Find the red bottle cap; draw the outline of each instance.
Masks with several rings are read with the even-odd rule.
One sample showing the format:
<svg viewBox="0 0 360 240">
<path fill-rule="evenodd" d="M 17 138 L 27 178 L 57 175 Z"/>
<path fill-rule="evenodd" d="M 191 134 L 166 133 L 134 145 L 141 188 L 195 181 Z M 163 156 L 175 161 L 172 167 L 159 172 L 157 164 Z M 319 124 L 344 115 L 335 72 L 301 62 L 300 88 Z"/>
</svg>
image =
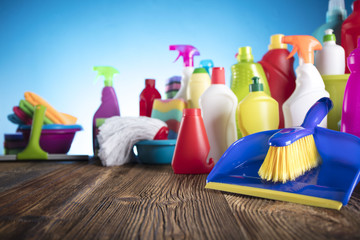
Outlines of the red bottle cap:
<svg viewBox="0 0 360 240">
<path fill-rule="evenodd" d="M 211 77 L 212 84 L 225 84 L 225 72 L 223 67 L 214 67 L 212 71 L 212 79 Z"/>
<path fill-rule="evenodd" d="M 183 110 L 183 114 L 184 118 L 186 116 L 201 116 L 201 109 L 199 108 L 190 108 L 189 109 L 185 109 Z"/>
<path fill-rule="evenodd" d="M 145 79 L 145 86 L 154 87 L 155 87 L 155 79 Z"/>
</svg>

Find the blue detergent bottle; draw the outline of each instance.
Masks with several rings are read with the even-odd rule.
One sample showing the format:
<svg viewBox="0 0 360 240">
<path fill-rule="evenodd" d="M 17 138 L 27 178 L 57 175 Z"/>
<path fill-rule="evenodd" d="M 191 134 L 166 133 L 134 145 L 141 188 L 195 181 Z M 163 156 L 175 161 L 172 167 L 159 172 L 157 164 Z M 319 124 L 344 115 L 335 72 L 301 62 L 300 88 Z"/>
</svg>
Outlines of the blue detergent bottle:
<svg viewBox="0 0 360 240">
<path fill-rule="evenodd" d="M 336 37 L 336 41 L 337 45 L 341 45 L 341 27 L 343 22 L 346 18 L 347 16 L 347 12 L 345 8 L 344 0 L 329 0 L 328 10 L 326 14 L 326 23 L 322 25 L 315 30 L 312 35 L 321 43 L 323 43 L 323 39 L 324 31 L 327 29 L 333 29 Z"/>
</svg>

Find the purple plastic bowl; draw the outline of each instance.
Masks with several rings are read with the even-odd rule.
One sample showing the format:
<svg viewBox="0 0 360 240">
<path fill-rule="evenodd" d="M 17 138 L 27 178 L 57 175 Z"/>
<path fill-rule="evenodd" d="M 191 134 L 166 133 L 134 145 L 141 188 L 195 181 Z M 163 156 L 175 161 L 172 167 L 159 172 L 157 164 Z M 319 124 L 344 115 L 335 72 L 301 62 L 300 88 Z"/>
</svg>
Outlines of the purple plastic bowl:
<svg viewBox="0 0 360 240">
<path fill-rule="evenodd" d="M 66 129 L 42 129 L 41 135 L 40 138 L 40 145 L 43 150 L 51 154 L 66 154 L 69 150 L 70 148 L 76 132 L 82 130 L 81 125 L 80 128 Z M 19 131 L 22 132 L 26 141 L 28 141 L 30 133 L 30 129 L 25 129 L 19 128 L 18 132 Z"/>
</svg>

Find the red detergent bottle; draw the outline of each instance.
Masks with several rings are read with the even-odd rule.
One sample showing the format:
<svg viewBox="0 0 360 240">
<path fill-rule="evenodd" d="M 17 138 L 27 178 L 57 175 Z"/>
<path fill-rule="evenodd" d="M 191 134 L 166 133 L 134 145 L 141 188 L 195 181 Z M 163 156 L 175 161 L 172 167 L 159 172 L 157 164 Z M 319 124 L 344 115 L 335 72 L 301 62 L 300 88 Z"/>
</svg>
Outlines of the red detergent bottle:
<svg viewBox="0 0 360 240">
<path fill-rule="evenodd" d="M 161 96 L 157 89 L 155 87 L 155 79 L 145 79 L 145 89 L 141 92 L 140 97 L 140 116 L 144 116 L 151 117 L 151 114 L 154 100 L 157 99 L 161 99 Z"/>
<path fill-rule="evenodd" d="M 100 76 L 104 76 L 104 87 L 102 91 L 101 104 L 94 115 L 93 120 L 93 147 L 94 155 L 97 156 L 97 150 L 99 147 L 96 137 L 98 133 L 97 121 L 102 121 L 107 118 L 115 116 L 120 116 L 120 110 L 117 98 L 115 91 L 113 87 L 113 76 L 119 72 L 115 68 L 108 66 L 95 66 L 93 69 L 98 72 L 96 79 Z"/>
<path fill-rule="evenodd" d="M 207 158 L 210 150 L 210 146 L 206 132 L 204 123 L 201 114 L 201 110 L 198 108 L 194 108 L 190 109 L 184 109 L 179 131 L 177 142 L 176 144 L 172 161 L 172 167 L 175 174 L 206 174 L 210 172 L 214 166 L 214 162 L 211 157 L 207 163 Z"/>
<path fill-rule="evenodd" d="M 357 46 L 357 41 L 360 36 L 360 0 L 357 0 L 353 2 L 353 11 L 343 23 L 341 29 L 341 46 L 344 48 L 345 52 L 345 57 L 347 58 L 350 54 Z M 346 63 L 346 58 L 345 60 L 345 64 L 346 68 L 345 71 L 346 73 L 350 73 L 349 69 Z"/>
<path fill-rule="evenodd" d="M 269 85 L 271 96 L 278 102 L 279 108 L 279 128 L 284 128 L 284 118 L 282 106 L 285 101 L 289 98 L 295 89 L 296 84 L 295 83 L 296 78 L 293 67 L 294 61 L 294 57 L 288 58 L 290 53 L 287 49 L 287 44 L 283 44 L 281 40 L 284 35 L 280 34 L 276 34 L 271 36 L 269 50 L 263 57 L 259 62 L 262 66 L 266 75 Z"/>
</svg>

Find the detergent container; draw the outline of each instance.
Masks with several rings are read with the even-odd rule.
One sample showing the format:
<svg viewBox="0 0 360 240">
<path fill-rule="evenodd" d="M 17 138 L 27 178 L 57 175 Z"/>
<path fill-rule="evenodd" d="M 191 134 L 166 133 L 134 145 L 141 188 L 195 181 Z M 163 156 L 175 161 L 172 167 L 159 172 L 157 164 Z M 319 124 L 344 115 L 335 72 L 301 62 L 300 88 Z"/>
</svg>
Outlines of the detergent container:
<svg viewBox="0 0 360 240">
<path fill-rule="evenodd" d="M 344 50 L 340 45 L 336 45 L 336 38 L 334 34 L 332 29 L 327 29 L 323 38 L 323 46 L 322 50 L 316 52 L 315 59 L 315 65 L 321 75 L 337 75 L 344 74 L 345 70 L 345 64 L 344 60 L 345 58 L 345 54 Z"/>
<path fill-rule="evenodd" d="M 360 138 L 360 37 L 358 40 L 358 47 L 352 51 L 347 60 L 348 68 L 350 69 L 351 73 L 347 82 L 345 89 L 343 105 L 342 111 L 341 126 L 341 131 L 352 134 Z"/>
<path fill-rule="evenodd" d="M 353 11 L 349 16 L 343 23 L 341 29 L 341 44 L 345 51 L 345 56 L 348 57 L 352 51 L 356 48 L 357 41 L 360 36 L 360 0 L 357 0 L 353 2 Z M 346 73 L 350 73 L 348 66 L 346 68 Z"/>
<path fill-rule="evenodd" d="M 328 6 L 328 10 L 326 14 L 326 22 L 315 30 L 312 35 L 320 42 L 322 42 L 323 38 L 323 34 L 326 29 L 333 29 L 336 37 L 337 44 L 341 44 L 341 27 L 343 22 L 346 18 L 347 16 L 347 12 L 345 8 L 344 0 L 329 0 Z"/>
<path fill-rule="evenodd" d="M 190 79 L 187 90 L 187 100 L 188 108 L 199 108 L 199 99 L 206 89 L 211 85 L 211 81 L 208 73 L 205 68 L 196 68 L 193 73 Z"/>
<path fill-rule="evenodd" d="M 314 65 L 314 51 L 323 49 L 320 43 L 314 37 L 305 35 L 294 35 L 292 36 L 285 36 L 281 39 L 283 43 L 291 44 L 294 46 L 292 51 L 289 56 L 293 56 L 297 50 L 299 57 L 299 65 L 296 70 L 297 76 L 295 90 L 288 100 L 283 105 L 283 109 L 285 121 L 285 128 L 300 126 L 304 120 L 306 114 L 313 104 L 323 97 L 329 97 L 329 93 L 325 90 L 325 86 L 322 77 Z M 320 126 L 326 128 L 327 124 L 327 120 L 326 116 L 320 124 Z"/>
<path fill-rule="evenodd" d="M 238 105 L 237 114 L 238 112 L 238 124 L 241 131 L 243 137 L 258 132 L 270 130 L 277 129 L 279 125 L 279 109 L 277 101 L 264 92 L 263 88 L 263 84 L 260 82 L 258 77 L 253 77 L 252 79 L 253 83 L 249 85 L 249 93 Z"/>
<path fill-rule="evenodd" d="M 199 56 L 200 54 L 198 50 L 194 47 L 190 45 L 169 45 L 169 50 L 175 51 L 175 50 L 179 52 L 179 54 L 175 61 L 176 61 L 181 57 L 183 57 L 184 66 L 181 79 L 181 84 L 180 88 L 176 94 L 173 98 L 176 99 L 182 98 L 185 102 L 188 99 L 187 94 L 188 83 L 192 74 L 194 70 L 194 56 Z"/>
<path fill-rule="evenodd" d="M 103 122 L 102 119 L 109 118 L 113 116 L 120 116 L 120 111 L 118 102 L 117 97 L 115 91 L 113 87 L 113 78 L 114 74 L 120 73 L 114 68 L 109 66 L 95 66 L 93 69 L 98 72 L 96 79 L 100 76 L 104 76 L 104 87 L 102 91 L 101 101 L 101 105 L 95 113 L 93 119 L 93 147 L 94 155 L 97 155 L 97 149 L 99 148 L 96 137 L 98 130 L 97 122 Z"/>
<path fill-rule="evenodd" d="M 175 174 L 208 174 L 212 169 L 214 165 L 214 161 L 211 158 L 208 162 L 207 159 L 209 153 L 210 147 L 200 109 L 197 108 L 193 109 L 184 109 L 183 113 L 183 117 L 181 121 L 178 138 L 176 144 L 172 161 L 172 167 Z"/>
<path fill-rule="evenodd" d="M 248 86 L 252 83 L 251 78 L 255 76 L 259 77 L 261 82 L 263 85 L 265 93 L 270 95 L 270 91 L 268 82 L 264 71 L 262 67 L 259 63 L 254 63 L 254 58 L 251 51 L 251 47 L 246 46 L 239 48 L 239 53 L 238 51 L 237 57 L 238 63 L 234 64 L 231 68 L 231 81 L 230 85 L 231 89 L 237 97 L 239 103 L 248 93 Z M 238 138 L 241 138 L 241 133 L 239 127 L 237 130 Z"/>
<path fill-rule="evenodd" d="M 153 106 L 153 103 L 155 99 L 161 99 L 161 96 L 157 89 L 155 87 L 155 79 L 146 79 L 145 82 L 145 88 L 142 92 L 141 91 L 139 104 L 140 108 L 140 116 L 144 116 L 151 117 L 152 110 Z"/>
<path fill-rule="evenodd" d="M 200 98 L 200 107 L 203 114 L 203 118 L 207 135 L 210 145 L 210 151 L 208 157 L 208 161 L 211 157 L 215 163 L 216 163 L 231 144 L 237 140 L 237 134 L 235 118 L 237 104 L 238 102 L 236 97 L 229 87 L 225 86 L 225 72 L 223 67 L 213 68 L 211 81 L 213 82 L 210 87 L 206 89 Z"/>
<path fill-rule="evenodd" d="M 259 62 L 262 66 L 265 72 L 269 85 L 272 97 L 278 102 L 279 108 L 279 128 L 284 128 L 284 117 L 283 113 L 282 108 L 283 103 L 289 98 L 295 89 L 295 82 L 296 78 L 293 67 L 294 61 L 294 57 L 288 58 L 288 56 L 290 53 L 287 49 L 287 44 L 283 44 L 281 40 L 284 35 L 281 34 L 271 35 L 269 50 L 263 57 Z"/>
</svg>

